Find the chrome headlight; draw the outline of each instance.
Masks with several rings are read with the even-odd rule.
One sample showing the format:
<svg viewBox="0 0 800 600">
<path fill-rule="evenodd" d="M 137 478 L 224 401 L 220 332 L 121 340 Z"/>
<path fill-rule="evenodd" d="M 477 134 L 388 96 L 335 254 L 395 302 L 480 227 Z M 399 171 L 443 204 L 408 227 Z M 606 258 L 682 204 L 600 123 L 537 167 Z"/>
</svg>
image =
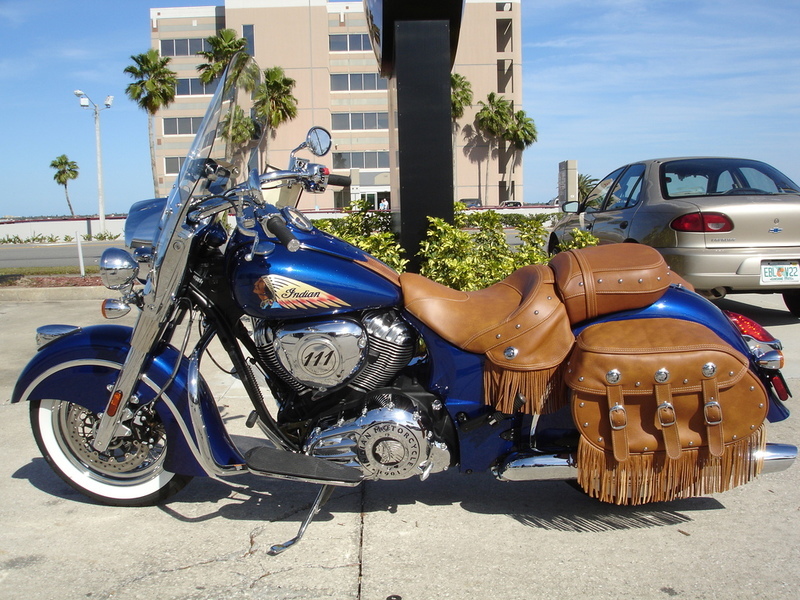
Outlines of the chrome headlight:
<svg viewBox="0 0 800 600">
<path fill-rule="evenodd" d="M 102 253 L 99 264 L 100 276 L 105 287 L 114 290 L 120 290 L 132 285 L 138 274 L 139 270 L 139 266 L 137 262 L 131 254 L 124 250 L 119 248 L 108 248 Z"/>
</svg>

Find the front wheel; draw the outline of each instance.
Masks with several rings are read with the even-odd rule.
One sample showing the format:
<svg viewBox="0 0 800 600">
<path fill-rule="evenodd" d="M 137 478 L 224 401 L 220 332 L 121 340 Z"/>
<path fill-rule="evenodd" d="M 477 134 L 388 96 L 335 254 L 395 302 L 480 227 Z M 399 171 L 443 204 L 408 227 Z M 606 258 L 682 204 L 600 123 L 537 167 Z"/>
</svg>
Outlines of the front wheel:
<svg viewBox="0 0 800 600">
<path fill-rule="evenodd" d="M 56 473 L 73 488 L 101 503 L 119 506 L 142 506 L 155 504 L 178 492 L 191 480 L 190 476 L 179 475 L 165 470 L 163 466 L 166 457 L 168 440 L 157 412 L 149 405 L 140 407 L 125 424 L 127 429 L 123 435 L 114 439 L 105 452 L 97 452 L 91 444 L 99 418 L 97 414 L 79 405 L 59 400 L 35 400 L 30 402 L 30 418 L 35 439 L 44 457 Z"/>
<path fill-rule="evenodd" d="M 796 317 L 800 317 L 800 290 L 790 290 L 782 293 L 785 305 L 792 315 Z"/>
</svg>

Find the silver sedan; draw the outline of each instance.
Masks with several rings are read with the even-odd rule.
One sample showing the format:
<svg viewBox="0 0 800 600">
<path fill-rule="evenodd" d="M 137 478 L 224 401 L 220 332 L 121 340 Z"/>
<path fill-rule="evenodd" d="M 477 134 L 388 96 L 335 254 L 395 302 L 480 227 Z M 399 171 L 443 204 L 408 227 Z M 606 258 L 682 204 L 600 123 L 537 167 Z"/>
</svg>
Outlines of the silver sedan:
<svg viewBox="0 0 800 600">
<path fill-rule="evenodd" d="M 774 168 L 762 162 L 744 159 L 695 157 L 646 160 L 621 167 L 603 178 L 583 202 L 569 202 L 562 206 L 563 215 L 552 230 L 548 248 L 553 253 L 560 242 L 569 240 L 575 227 L 599 237 L 601 244 L 631 242 L 647 244 L 659 250 L 673 270 L 707 296 L 721 297 L 728 293 L 782 293 L 786 305 L 795 316 L 800 316 L 800 187 Z"/>
</svg>

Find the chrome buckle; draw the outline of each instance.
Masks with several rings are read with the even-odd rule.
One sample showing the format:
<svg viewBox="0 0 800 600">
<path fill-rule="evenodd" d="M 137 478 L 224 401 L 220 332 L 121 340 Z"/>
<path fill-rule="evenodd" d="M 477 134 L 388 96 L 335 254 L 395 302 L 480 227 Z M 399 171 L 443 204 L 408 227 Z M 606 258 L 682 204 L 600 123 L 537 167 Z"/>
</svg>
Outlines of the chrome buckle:
<svg viewBox="0 0 800 600">
<path fill-rule="evenodd" d="M 609 408 L 609 419 L 612 430 L 616 430 L 615 431 L 624 429 L 627 425 L 627 413 L 624 406 L 617 404 Z M 615 425 L 615 420 L 614 413 L 621 413 L 622 425 Z"/>
<path fill-rule="evenodd" d="M 704 406 L 704 414 L 705 420 L 707 425 L 719 425 L 723 422 L 721 406 L 718 401 L 709 401 Z M 709 408 L 714 408 L 718 409 L 719 418 L 714 420 L 709 418 Z"/>
<path fill-rule="evenodd" d="M 669 427 L 675 425 L 677 421 L 674 407 L 670 402 L 665 402 L 658 406 L 657 411 L 659 421 L 662 427 Z M 664 417 L 670 415 L 666 412 L 671 410 L 671 421 L 665 421 Z"/>
</svg>

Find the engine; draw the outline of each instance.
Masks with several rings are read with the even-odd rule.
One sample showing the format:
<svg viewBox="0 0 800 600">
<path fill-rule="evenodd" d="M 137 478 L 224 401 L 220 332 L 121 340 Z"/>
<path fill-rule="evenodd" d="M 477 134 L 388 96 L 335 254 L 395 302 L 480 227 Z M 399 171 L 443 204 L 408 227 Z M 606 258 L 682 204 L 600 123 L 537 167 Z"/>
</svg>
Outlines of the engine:
<svg viewBox="0 0 800 600">
<path fill-rule="evenodd" d="M 434 402 L 428 407 L 416 405 L 412 398 L 398 390 L 378 390 L 367 396 L 362 414 L 349 419 L 334 418 L 319 423 L 307 439 L 304 450 L 307 454 L 349 466 L 361 468 L 366 478 L 396 480 L 418 475 L 424 480 L 432 473 L 445 470 L 451 465 L 451 454 L 447 445 L 434 431 L 435 413 L 442 410 L 441 403 Z"/>
<path fill-rule="evenodd" d="M 338 404 L 335 411 L 322 411 L 327 415 L 314 423 L 303 444 L 303 451 L 310 455 L 361 469 L 368 479 L 403 479 L 416 475 L 426 478 L 429 474 L 447 469 L 451 462 L 451 454 L 442 432 L 449 420 L 439 401 L 416 384 L 407 383 L 398 387 L 385 387 L 396 383 L 397 375 L 413 358 L 416 342 L 416 332 L 393 310 L 367 311 L 361 318 L 349 316 L 273 325 L 266 321 L 257 322 L 254 334 L 260 357 L 272 372 L 298 393 L 313 403 L 329 398 L 338 403 L 340 398 L 348 397 L 347 402 Z"/>
<path fill-rule="evenodd" d="M 255 337 L 261 359 L 286 383 L 299 393 L 314 391 L 317 395 L 346 385 L 358 391 L 366 392 L 387 384 L 412 358 L 416 339 L 412 328 L 393 310 L 367 312 L 360 320 L 349 317 L 312 321 L 286 323 L 273 327 L 266 321 L 256 323 Z"/>
</svg>

